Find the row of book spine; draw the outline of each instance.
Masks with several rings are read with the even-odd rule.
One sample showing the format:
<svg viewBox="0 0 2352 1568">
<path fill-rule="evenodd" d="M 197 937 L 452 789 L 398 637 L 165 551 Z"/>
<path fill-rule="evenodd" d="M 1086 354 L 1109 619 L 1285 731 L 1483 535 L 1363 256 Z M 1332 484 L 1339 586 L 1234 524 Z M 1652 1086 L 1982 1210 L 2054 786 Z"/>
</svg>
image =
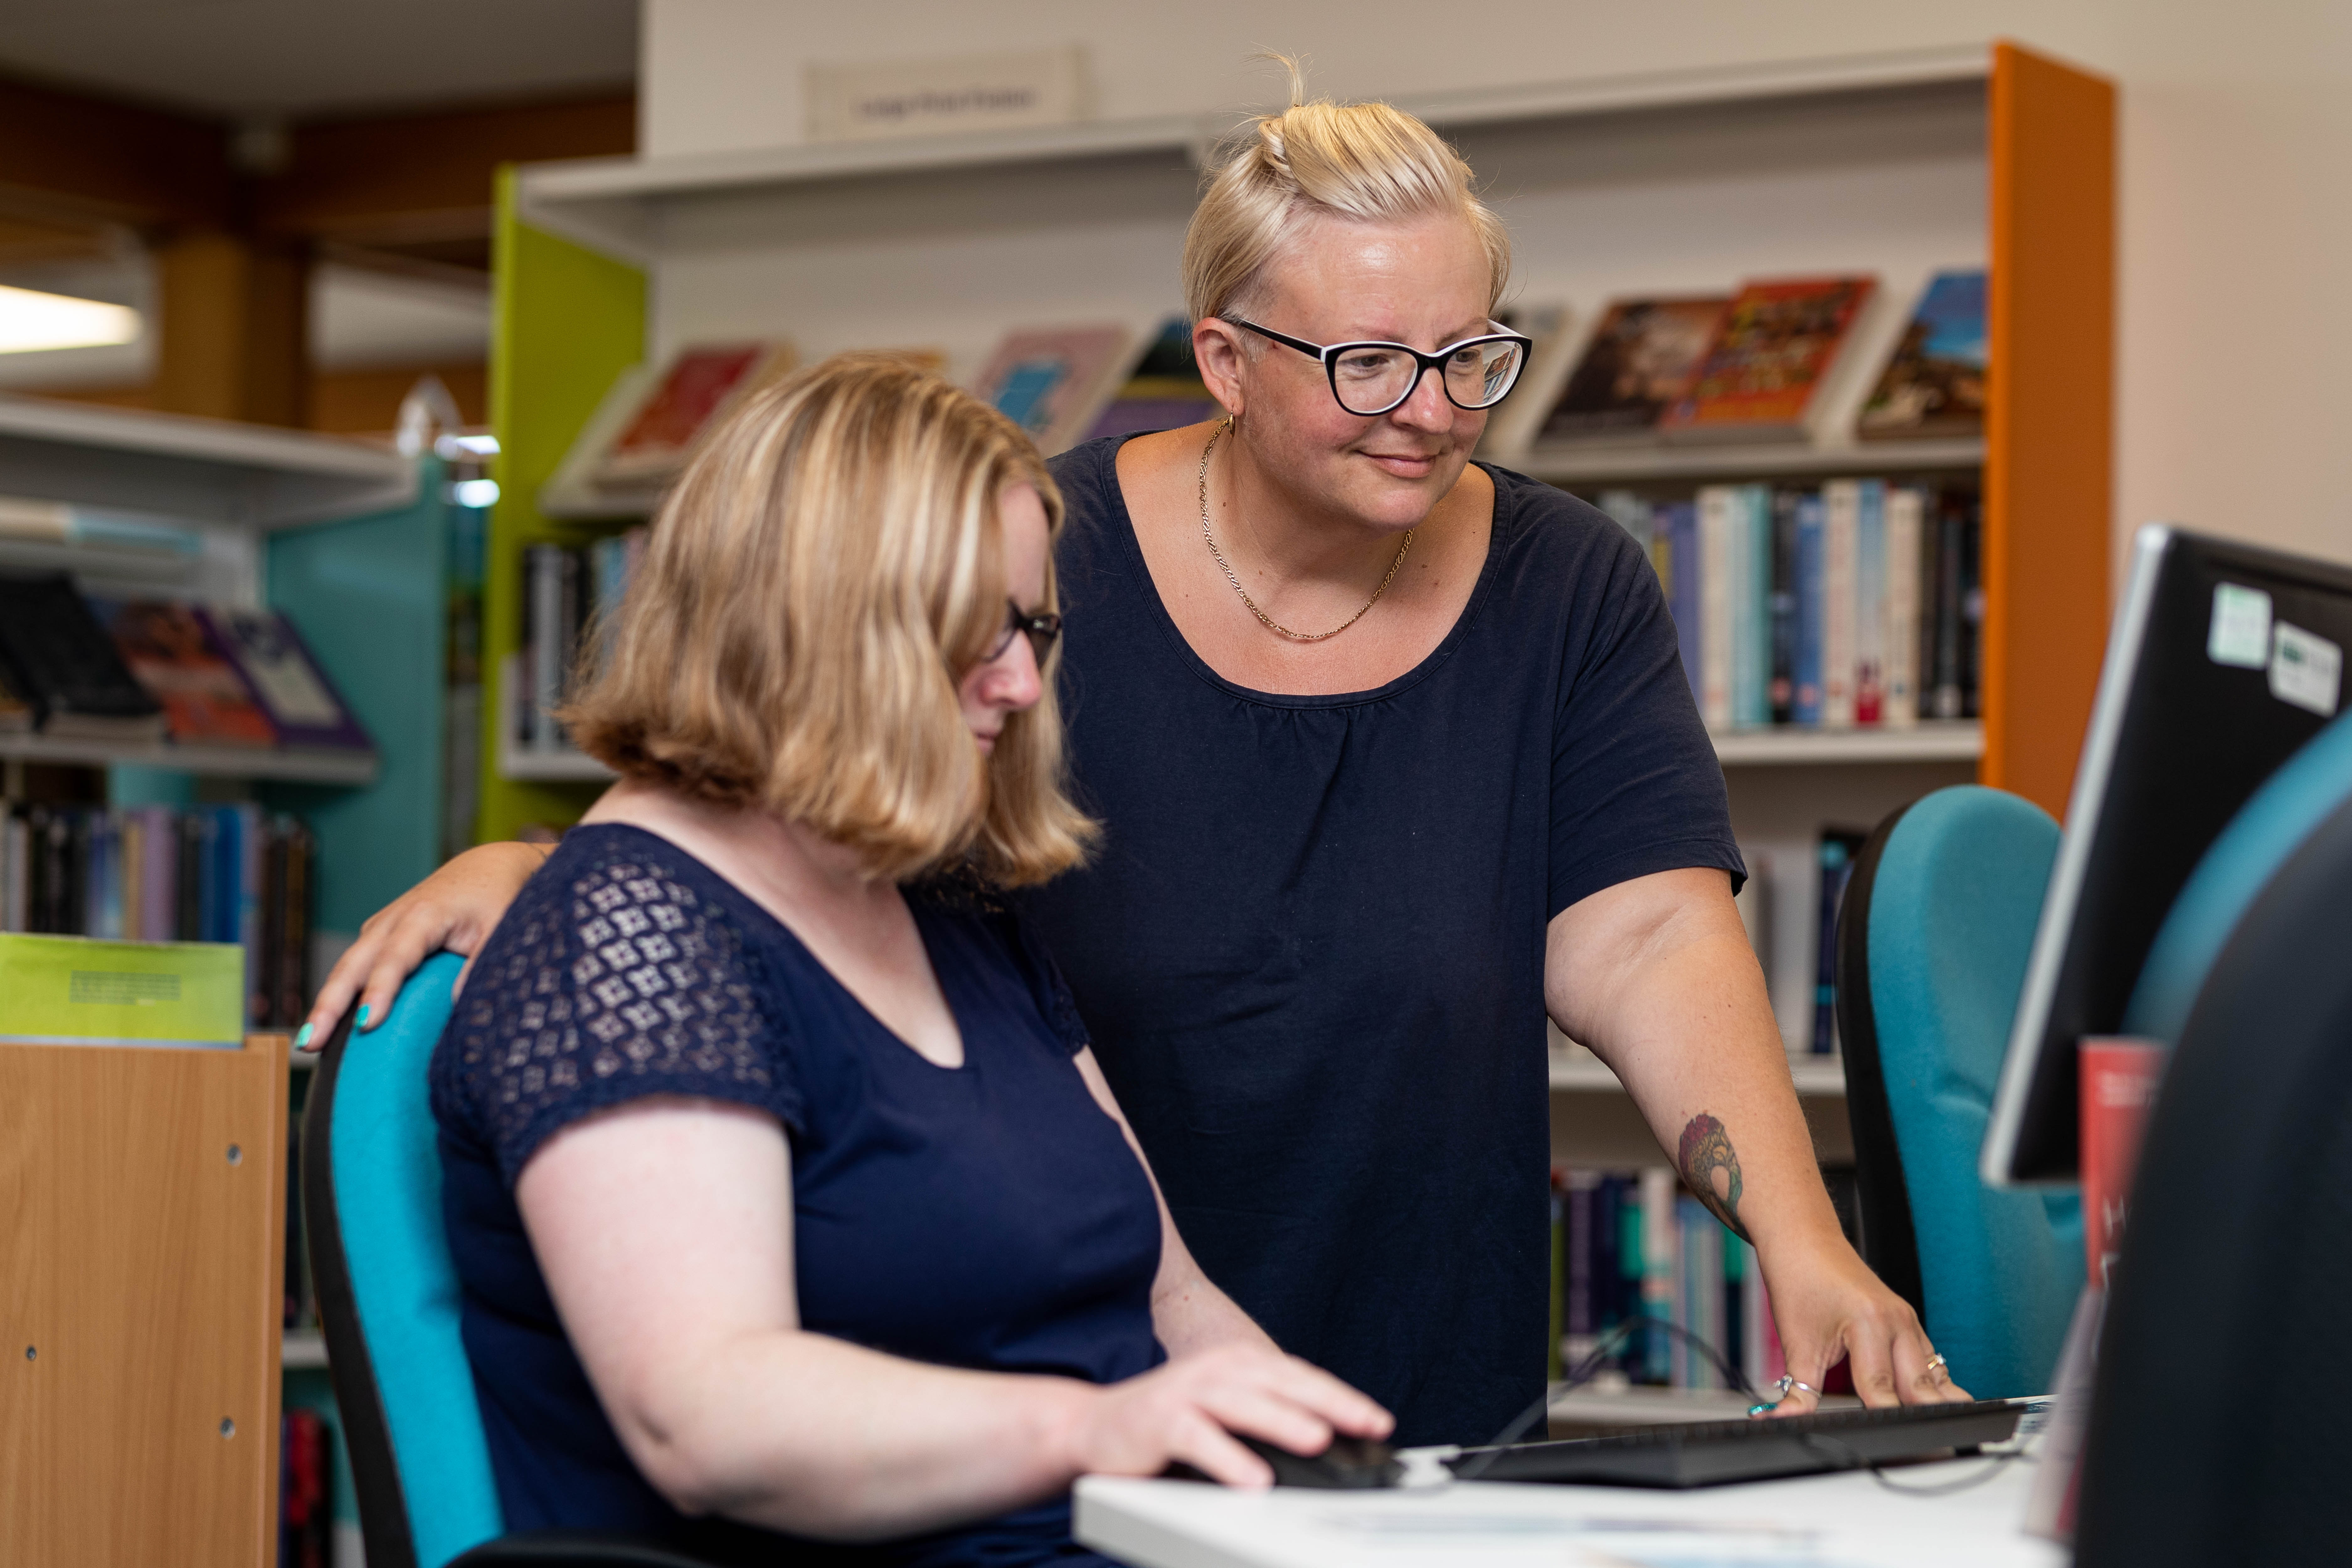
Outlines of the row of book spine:
<svg viewBox="0 0 2352 1568">
<path fill-rule="evenodd" d="M 299 819 L 245 803 L 182 809 L 167 806 L 120 808 L 45 805 L 12 805 L 0 825 L 0 931 L 142 942 L 192 941 L 234 943 L 245 950 L 249 1027 L 292 1027 L 307 1012 L 316 869 L 316 838 Z"/>
<path fill-rule="evenodd" d="M 522 636 L 514 714 L 514 742 L 521 750 L 559 752 L 570 744 L 557 714 L 593 668 L 584 645 L 614 623 L 645 546 L 648 529 L 641 525 L 583 546 L 540 543 L 524 552 Z"/>
<path fill-rule="evenodd" d="M 1759 1389 L 1775 1382 L 1785 1369 L 1767 1289 L 1752 1247 L 1727 1228 L 1664 1167 L 1633 1172 L 1573 1169 L 1556 1173 L 1562 1367 L 1574 1373 L 1629 1321 L 1664 1321 L 1710 1345 Z M 1719 1389 L 1729 1384 L 1703 1352 L 1677 1334 L 1629 1330 L 1603 1363 L 1629 1382 L 1683 1389 Z"/>
<path fill-rule="evenodd" d="M 1704 487 L 1688 501 L 1657 502 L 1629 491 L 1604 492 L 1600 504 L 1643 545 L 1665 590 L 1690 686 L 1705 721 L 1716 730 L 1785 725 L 1832 730 L 1915 726 L 1921 719 L 1955 720 L 1978 716 L 1982 613 L 1979 499 L 1974 488 L 1894 485 L 1878 479 L 1831 480 L 1817 490 L 1777 489 L 1764 483 Z"/>
</svg>

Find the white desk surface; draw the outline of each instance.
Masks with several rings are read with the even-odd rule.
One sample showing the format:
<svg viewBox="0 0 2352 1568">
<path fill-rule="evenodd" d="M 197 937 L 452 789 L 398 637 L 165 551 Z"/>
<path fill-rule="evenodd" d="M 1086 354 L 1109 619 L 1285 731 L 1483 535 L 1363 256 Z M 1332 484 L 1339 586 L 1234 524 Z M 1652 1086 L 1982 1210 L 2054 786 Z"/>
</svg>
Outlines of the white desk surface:
<svg viewBox="0 0 2352 1568">
<path fill-rule="evenodd" d="M 2054 1543 L 2024 1535 L 2020 1528 L 2036 1467 L 2015 1459 L 1982 1484 L 1944 1497 L 1898 1495 L 1859 1471 L 1676 1492 L 1627 1488 L 1466 1483 L 1428 1491 L 1341 1492 L 1292 1489 L 1251 1493 L 1181 1481 L 1089 1477 L 1076 1483 L 1076 1533 L 1082 1544 L 1139 1568 L 2063 1568 L 2071 1554 Z M 1916 1488 L 1969 1476 L 1991 1461 L 1971 1458 L 1890 1469 L 1893 1484 Z"/>
</svg>

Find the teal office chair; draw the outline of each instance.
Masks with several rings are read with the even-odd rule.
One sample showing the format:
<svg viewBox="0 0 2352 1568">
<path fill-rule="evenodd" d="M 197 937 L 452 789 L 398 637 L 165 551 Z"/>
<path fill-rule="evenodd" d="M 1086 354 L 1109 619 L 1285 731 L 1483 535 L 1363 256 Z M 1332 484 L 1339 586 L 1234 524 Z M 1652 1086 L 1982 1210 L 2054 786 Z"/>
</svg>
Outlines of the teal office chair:
<svg viewBox="0 0 2352 1568">
<path fill-rule="evenodd" d="M 2056 821 L 2028 801 L 1974 784 L 1937 791 L 1887 818 L 1865 843 L 1845 891 L 1836 934 L 1835 999 L 1847 1080 L 1864 1258 L 1885 1283 L 1913 1304 L 1958 1383 L 1980 1398 L 2045 1393 L 2084 1276 L 2079 1198 L 1989 1189 L 1978 1178 L 1979 1153 L 2059 835 Z"/>
<path fill-rule="evenodd" d="M 451 1011 L 460 959 L 446 952 L 430 959 L 405 984 L 383 1024 L 353 1042 L 348 1013 L 318 1064 L 303 1116 L 301 1173 L 306 1233 L 330 1365 L 354 1480 L 368 1568 L 708 1568 L 708 1564 L 657 1545 L 593 1532 L 506 1532 L 471 1372 L 459 1332 L 460 1291 L 444 1237 L 436 1123 L 429 1110 L 426 1066 Z"/>
</svg>

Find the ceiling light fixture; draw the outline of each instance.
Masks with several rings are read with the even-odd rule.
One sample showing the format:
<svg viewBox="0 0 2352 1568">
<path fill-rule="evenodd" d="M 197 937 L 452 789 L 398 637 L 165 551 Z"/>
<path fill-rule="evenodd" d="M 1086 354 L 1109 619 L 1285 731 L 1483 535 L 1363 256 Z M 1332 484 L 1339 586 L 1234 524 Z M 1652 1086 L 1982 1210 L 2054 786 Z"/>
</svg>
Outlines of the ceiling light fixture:
<svg viewBox="0 0 2352 1568">
<path fill-rule="evenodd" d="M 142 329 L 139 312 L 122 305 L 0 285 L 0 353 L 113 345 L 135 342 Z"/>
</svg>

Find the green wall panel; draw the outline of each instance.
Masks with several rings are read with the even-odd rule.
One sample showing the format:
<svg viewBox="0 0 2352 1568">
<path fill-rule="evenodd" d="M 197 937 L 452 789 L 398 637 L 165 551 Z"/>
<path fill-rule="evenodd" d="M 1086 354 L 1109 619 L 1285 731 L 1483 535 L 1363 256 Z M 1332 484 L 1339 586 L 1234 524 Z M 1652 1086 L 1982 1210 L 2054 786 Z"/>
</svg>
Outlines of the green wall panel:
<svg viewBox="0 0 2352 1568">
<path fill-rule="evenodd" d="M 506 781 L 498 773 L 497 686 L 521 636 L 521 552 L 540 542 L 580 542 L 606 530 L 558 523 L 541 515 L 535 500 L 618 374 L 645 357 L 646 311 L 645 275 L 636 268 L 522 223 L 516 215 L 512 169 L 500 174 L 494 244 L 494 312 L 490 382 L 491 420 L 502 449 L 495 470 L 501 492 L 490 521 L 484 603 L 485 699 L 483 718 L 481 805 L 475 836 L 481 842 L 514 837 L 525 825 L 568 826 L 593 799 L 601 786 L 534 784 Z"/>
</svg>

